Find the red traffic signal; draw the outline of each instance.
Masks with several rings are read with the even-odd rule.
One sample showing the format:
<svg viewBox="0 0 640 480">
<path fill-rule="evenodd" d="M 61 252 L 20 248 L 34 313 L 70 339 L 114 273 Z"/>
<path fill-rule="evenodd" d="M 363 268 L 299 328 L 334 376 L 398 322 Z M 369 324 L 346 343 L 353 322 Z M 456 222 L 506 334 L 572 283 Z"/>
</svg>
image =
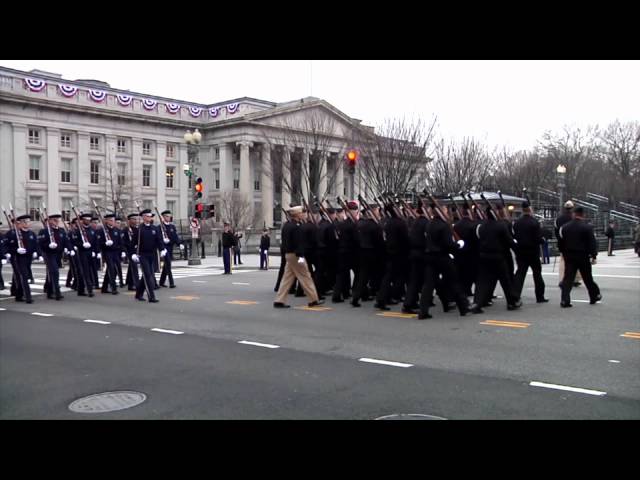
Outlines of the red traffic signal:
<svg viewBox="0 0 640 480">
<path fill-rule="evenodd" d="M 202 203 L 196 205 L 196 211 L 199 212 L 203 212 L 204 210 L 204 204 L 200 204 Z"/>
<path fill-rule="evenodd" d="M 358 156 L 358 152 L 355 150 L 349 150 L 347 153 L 346 157 L 348 162 L 350 166 L 354 166 L 357 162 Z"/>
<path fill-rule="evenodd" d="M 201 198 L 204 188 L 204 186 L 202 182 L 203 181 L 201 177 L 197 177 L 196 183 L 194 187 L 196 194 L 196 198 Z"/>
</svg>

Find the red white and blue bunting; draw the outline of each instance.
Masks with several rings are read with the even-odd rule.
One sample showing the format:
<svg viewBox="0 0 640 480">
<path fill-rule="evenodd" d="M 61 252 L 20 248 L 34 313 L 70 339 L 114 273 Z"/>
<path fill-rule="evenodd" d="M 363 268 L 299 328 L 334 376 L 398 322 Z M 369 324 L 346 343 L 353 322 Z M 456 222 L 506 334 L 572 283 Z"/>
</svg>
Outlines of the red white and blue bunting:
<svg viewBox="0 0 640 480">
<path fill-rule="evenodd" d="M 47 83 L 42 80 L 29 78 L 25 78 L 25 82 L 30 91 L 36 92 L 40 92 L 45 88 L 46 84 Z"/>
<path fill-rule="evenodd" d="M 236 112 L 239 106 L 239 103 L 234 103 L 232 104 L 228 104 L 226 107 L 228 113 L 231 114 L 237 113 Z"/>
<path fill-rule="evenodd" d="M 106 92 L 99 90 L 89 89 L 88 91 L 91 99 L 96 102 L 103 102 L 106 98 L 107 95 Z"/>
<path fill-rule="evenodd" d="M 77 93 L 79 88 L 74 86 L 61 84 L 59 85 L 58 85 L 60 92 L 66 97 L 74 97 Z"/>
<path fill-rule="evenodd" d="M 143 103 L 142 101 L 143 107 L 147 110 L 153 110 L 155 109 L 157 105 L 157 101 L 149 99 L 143 99 Z"/>
<path fill-rule="evenodd" d="M 179 104 L 173 103 L 166 103 L 165 106 L 168 112 L 172 114 L 174 114 L 178 113 L 181 107 Z"/>
<path fill-rule="evenodd" d="M 194 117 L 199 117 L 201 114 L 203 109 L 199 107 L 195 107 L 191 106 L 189 108 L 190 114 Z"/>
<path fill-rule="evenodd" d="M 118 94 L 117 96 L 118 102 L 121 106 L 127 106 L 131 105 L 133 99 L 131 96 Z"/>
<path fill-rule="evenodd" d="M 217 107 L 212 107 L 210 108 L 209 109 L 209 113 L 212 118 L 214 118 L 218 116 L 219 112 L 219 108 Z"/>
</svg>

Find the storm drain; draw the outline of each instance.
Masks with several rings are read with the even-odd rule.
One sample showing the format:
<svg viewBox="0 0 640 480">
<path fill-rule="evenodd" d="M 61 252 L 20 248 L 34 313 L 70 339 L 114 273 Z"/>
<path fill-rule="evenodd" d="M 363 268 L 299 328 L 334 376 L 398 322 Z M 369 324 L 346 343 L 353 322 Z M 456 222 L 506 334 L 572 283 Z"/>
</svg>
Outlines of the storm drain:
<svg viewBox="0 0 640 480">
<path fill-rule="evenodd" d="M 142 403 L 146 400 L 147 396 L 143 393 L 131 391 L 116 391 L 96 394 L 81 398 L 72 402 L 69 406 L 70 410 L 77 413 L 103 413 L 121 410 L 134 407 Z"/>
<path fill-rule="evenodd" d="M 390 415 L 384 416 L 374 419 L 377 420 L 446 420 L 446 418 L 431 415 L 421 414 L 394 414 Z"/>
</svg>

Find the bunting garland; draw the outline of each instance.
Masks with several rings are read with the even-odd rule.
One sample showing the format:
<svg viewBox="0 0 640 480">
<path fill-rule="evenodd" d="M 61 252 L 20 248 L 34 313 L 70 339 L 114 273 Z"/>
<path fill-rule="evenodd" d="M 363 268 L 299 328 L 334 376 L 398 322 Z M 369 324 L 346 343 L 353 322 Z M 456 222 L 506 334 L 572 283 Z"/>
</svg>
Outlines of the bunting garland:
<svg viewBox="0 0 640 480">
<path fill-rule="evenodd" d="M 178 113 L 181 107 L 179 104 L 173 103 L 166 103 L 165 105 L 166 109 L 169 113 L 174 114 Z"/>
<path fill-rule="evenodd" d="M 232 104 L 228 104 L 226 107 L 228 113 L 232 114 L 236 113 L 237 110 L 239 106 L 239 103 L 234 103 Z"/>
<path fill-rule="evenodd" d="M 190 114 L 194 117 L 199 117 L 203 109 L 199 107 L 195 107 L 191 106 L 189 108 Z"/>
<path fill-rule="evenodd" d="M 106 97 L 106 92 L 99 90 L 90 89 L 88 90 L 90 98 L 94 101 L 99 103 L 104 101 Z"/>
<path fill-rule="evenodd" d="M 209 113 L 212 118 L 214 118 L 218 116 L 219 112 L 219 108 L 217 107 L 212 107 L 210 108 L 209 109 Z"/>
<path fill-rule="evenodd" d="M 157 105 L 157 101 L 149 99 L 143 99 L 143 107 L 147 110 L 153 110 L 155 109 Z"/>
<path fill-rule="evenodd" d="M 131 105 L 133 99 L 131 96 L 118 94 L 117 96 L 118 102 L 121 106 L 127 106 Z"/>
<path fill-rule="evenodd" d="M 30 91 L 37 92 L 39 92 L 43 90 L 47 84 L 42 80 L 29 78 L 25 78 L 25 82 Z"/>
<path fill-rule="evenodd" d="M 66 97 L 74 97 L 77 93 L 79 88 L 74 86 L 61 84 L 59 85 L 58 85 L 60 92 Z"/>
</svg>

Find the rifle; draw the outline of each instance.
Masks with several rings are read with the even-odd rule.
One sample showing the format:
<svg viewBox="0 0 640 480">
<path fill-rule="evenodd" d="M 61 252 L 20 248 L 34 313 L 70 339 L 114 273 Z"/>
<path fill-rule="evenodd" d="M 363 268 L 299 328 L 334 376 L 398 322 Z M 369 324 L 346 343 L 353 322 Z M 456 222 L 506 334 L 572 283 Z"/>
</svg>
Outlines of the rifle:
<svg viewBox="0 0 640 480">
<path fill-rule="evenodd" d="M 531 205 L 531 201 L 529 197 L 527 188 L 525 187 L 523 187 L 522 192 L 527 202 Z"/>
<path fill-rule="evenodd" d="M 462 212 L 454 198 L 453 194 L 449 192 L 448 197 L 452 203 L 452 205 L 456 212 L 458 212 L 458 216 L 461 220 L 462 216 Z"/>
<path fill-rule="evenodd" d="M 93 203 L 100 221 L 105 235 L 105 239 L 108 241 L 111 241 L 111 239 L 106 226 L 104 222 L 104 220 L 101 214 L 98 206 L 95 201 L 93 199 Z"/>
<path fill-rule="evenodd" d="M 488 200 L 484 195 L 484 193 L 481 193 L 480 195 L 481 197 L 486 203 L 489 208 L 491 213 L 496 221 L 497 219 L 498 221 L 498 216 L 491 204 Z"/>
<path fill-rule="evenodd" d="M 46 228 L 49 235 L 50 242 L 54 242 L 54 237 L 51 230 L 48 220 L 48 214 L 46 209 L 46 205 L 44 202 L 42 203 L 44 215 L 46 217 L 44 221 L 43 219 L 42 222 L 44 227 Z M 42 219 L 42 215 L 41 214 L 41 219 Z M 46 224 L 45 222 L 46 219 Z"/>
<path fill-rule="evenodd" d="M 141 263 L 140 258 L 139 259 L 142 270 L 142 274 L 141 276 L 144 283 L 147 294 L 149 299 L 151 299 L 151 294 L 149 288 L 151 286 L 147 285 L 145 273 Z M 140 249 L 141 233 L 143 225 L 140 225 L 138 231 L 138 236 L 137 251 L 138 258 L 140 254 Z M 137 201 L 134 202 L 138 211 L 139 216 L 142 218 L 140 207 Z M 149 265 L 149 268 L 152 268 L 152 265 Z"/>
<path fill-rule="evenodd" d="M 358 198 L 361 203 L 363 206 L 366 212 L 368 212 L 371 217 L 375 222 L 375 223 L 379 224 L 379 220 L 378 219 L 373 212 L 371 208 L 364 198 L 359 194 L 358 193 Z"/>
<path fill-rule="evenodd" d="M 510 220 L 511 220 L 511 216 L 509 211 L 503 198 L 503 196 L 500 190 L 497 191 L 497 192 L 500 198 L 502 207 L 503 207 L 504 215 L 505 219 Z"/>
<path fill-rule="evenodd" d="M 169 240 L 164 224 L 163 219 L 158 210 L 156 205 L 153 206 L 155 210 L 158 215 L 160 225 L 163 238 L 163 243 L 167 243 L 169 242 L 164 242 L 164 240 Z"/>
<path fill-rule="evenodd" d="M 80 219 L 80 215 L 76 208 L 75 207 L 71 201 L 70 205 L 73 211 L 76 216 L 76 221 L 83 243 L 89 243 L 85 232 Z"/>
<path fill-rule="evenodd" d="M 342 200 L 340 196 L 339 195 L 336 199 L 338 203 L 342 206 L 343 210 L 347 213 L 348 218 L 355 224 L 356 222 L 355 218 L 351 213 L 346 203 Z"/>
<path fill-rule="evenodd" d="M 9 204 L 10 209 L 11 213 L 11 216 L 8 215 L 3 205 L 2 209 L 9 225 L 12 226 L 15 232 L 19 248 L 24 248 L 24 245 L 21 234 L 16 224 L 12 206 Z"/>
<path fill-rule="evenodd" d="M 486 219 L 485 213 L 482 210 L 477 203 L 472 197 L 470 192 L 468 192 L 467 195 L 472 204 L 475 209 L 475 212 L 479 219 L 482 220 Z"/>
<path fill-rule="evenodd" d="M 425 204 L 423 199 L 419 192 L 416 191 L 418 190 L 414 188 L 414 193 L 419 202 L 423 212 L 426 218 L 430 221 L 434 218 L 433 217 L 429 212 L 428 208 Z"/>
<path fill-rule="evenodd" d="M 450 219 L 440 205 L 435 197 L 431 194 L 427 192 L 427 196 L 435 207 L 436 214 L 447 224 L 452 227 L 452 223 Z M 460 237 L 456 231 L 451 227 L 453 236 L 456 241 L 460 240 Z"/>
<path fill-rule="evenodd" d="M 128 218 L 126 221 L 127 223 L 127 227 L 129 234 L 129 241 L 132 241 L 133 239 L 133 231 L 128 222 Z M 120 209 L 124 220 L 126 217 L 126 215 L 120 202 L 121 201 L 118 201 L 118 205 Z"/>
<path fill-rule="evenodd" d="M 302 199 L 304 207 L 308 213 L 307 223 L 312 223 L 317 226 L 318 224 L 310 208 L 308 203 L 304 197 L 302 197 Z"/>
<path fill-rule="evenodd" d="M 286 211 L 281 205 L 281 209 L 285 215 L 286 220 L 289 221 L 290 221 L 290 216 L 288 212 L 289 211 Z"/>
<path fill-rule="evenodd" d="M 417 214 L 415 212 L 403 199 L 397 196 L 396 195 L 396 199 L 400 201 L 399 202 L 403 210 L 403 212 L 407 212 L 408 217 L 415 219 L 417 218 Z"/>
<path fill-rule="evenodd" d="M 464 203 L 463 205 L 467 211 L 467 215 L 465 216 L 471 220 L 473 220 L 473 211 L 466 198 L 463 191 L 461 191 L 457 194 L 460 195 Z"/>
</svg>

